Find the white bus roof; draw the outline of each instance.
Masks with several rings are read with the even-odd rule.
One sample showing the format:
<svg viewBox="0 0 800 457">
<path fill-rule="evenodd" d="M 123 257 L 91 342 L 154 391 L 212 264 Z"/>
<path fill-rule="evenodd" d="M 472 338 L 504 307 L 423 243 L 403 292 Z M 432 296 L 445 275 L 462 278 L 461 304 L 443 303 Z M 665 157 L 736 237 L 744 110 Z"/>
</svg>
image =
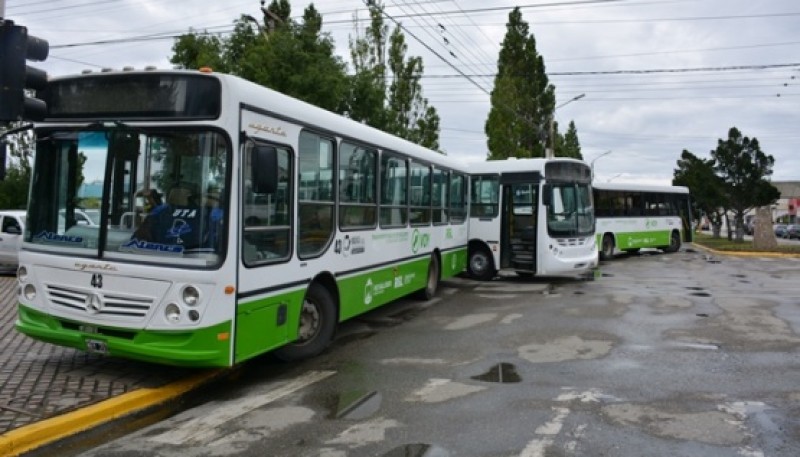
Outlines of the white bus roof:
<svg viewBox="0 0 800 457">
<path fill-rule="evenodd" d="M 593 183 L 592 187 L 600 190 L 619 191 L 657 192 L 666 193 L 672 193 L 689 194 L 689 188 L 682 186 L 675 186 L 655 185 L 623 183 Z"/>
<path fill-rule="evenodd" d="M 222 95 L 223 111 L 238 117 L 240 104 L 248 105 L 283 118 L 291 122 L 314 129 L 321 133 L 330 132 L 354 139 L 366 146 L 374 146 L 384 150 L 399 152 L 414 158 L 418 158 L 437 165 L 463 172 L 467 172 L 467 166 L 462 160 L 436 152 L 369 126 L 286 95 L 236 76 L 228 74 L 190 70 L 167 70 L 115 71 L 56 77 L 51 80 L 70 79 L 84 77 L 124 74 L 128 76 L 162 74 L 193 75 L 202 75 L 218 78 L 223 86 Z"/>
<path fill-rule="evenodd" d="M 491 173 L 517 172 L 534 171 L 543 171 L 546 163 L 557 161 L 562 161 L 573 162 L 579 164 L 586 164 L 584 162 L 576 159 L 561 157 L 551 159 L 539 158 L 510 158 L 502 160 L 489 160 L 482 162 L 473 162 L 469 164 L 470 174 Z"/>
</svg>

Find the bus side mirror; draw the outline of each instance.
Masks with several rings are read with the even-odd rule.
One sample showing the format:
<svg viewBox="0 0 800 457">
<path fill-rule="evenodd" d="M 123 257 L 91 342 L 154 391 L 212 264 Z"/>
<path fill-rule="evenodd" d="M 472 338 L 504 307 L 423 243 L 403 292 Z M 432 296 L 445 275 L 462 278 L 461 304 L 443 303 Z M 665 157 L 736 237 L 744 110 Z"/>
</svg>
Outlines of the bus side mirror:
<svg viewBox="0 0 800 457">
<path fill-rule="evenodd" d="M 271 193 L 276 193 L 278 185 L 278 156 L 276 147 L 262 145 L 258 145 L 254 148 L 252 157 L 250 175 L 253 181 L 253 191 L 260 194 Z"/>
<path fill-rule="evenodd" d="M 544 206 L 550 206 L 552 201 L 552 187 L 549 185 L 545 185 L 543 189 L 542 196 L 542 202 Z"/>
</svg>

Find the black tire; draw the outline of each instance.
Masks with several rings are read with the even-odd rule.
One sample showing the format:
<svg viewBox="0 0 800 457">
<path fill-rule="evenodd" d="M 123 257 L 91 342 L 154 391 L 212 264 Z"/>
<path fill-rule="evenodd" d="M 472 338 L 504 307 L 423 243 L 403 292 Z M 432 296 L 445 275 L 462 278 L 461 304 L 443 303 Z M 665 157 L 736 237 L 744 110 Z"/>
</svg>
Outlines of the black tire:
<svg viewBox="0 0 800 457">
<path fill-rule="evenodd" d="M 681 245 L 681 240 L 680 235 L 678 231 L 672 231 L 670 238 L 670 245 L 663 251 L 670 253 L 676 252 L 680 249 Z"/>
<path fill-rule="evenodd" d="M 470 250 L 468 261 L 467 270 L 470 277 L 477 280 L 484 281 L 488 281 L 494 278 L 496 275 L 493 258 L 489 250 L 483 247 L 480 247 Z"/>
<path fill-rule="evenodd" d="M 611 234 L 605 234 L 603 237 L 601 246 L 600 255 L 600 260 L 609 260 L 613 258 L 614 250 L 614 242 L 613 238 Z"/>
<path fill-rule="evenodd" d="M 425 287 L 416 293 L 416 297 L 421 300 L 429 300 L 435 297 L 439 285 L 440 273 L 438 258 L 435 254 L 432 254 L 429 265 Z"/>
<path fill-rule="evenodd" d="M 326 349 L 333 339 L 338 319 L 334 301 L 328 289 L 317 283 L 312 283 L 306 292 L 299 318 L 298 339 L 274 351 L 275 356 L 284 361 L 294 361 L 309 358 L 317 355 Z"/>
</svg>

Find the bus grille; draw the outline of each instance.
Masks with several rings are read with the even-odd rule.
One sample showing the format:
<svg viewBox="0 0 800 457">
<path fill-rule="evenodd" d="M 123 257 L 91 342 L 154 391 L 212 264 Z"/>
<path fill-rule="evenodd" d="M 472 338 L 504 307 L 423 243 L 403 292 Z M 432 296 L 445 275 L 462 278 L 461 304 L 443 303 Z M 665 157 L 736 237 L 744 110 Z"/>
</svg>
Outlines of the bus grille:
<svg viewBox="0 0 800 457">
<path fill-rule="evenodd" d="M 141 318 L 146 316 L 154 301 L 152 297 L 141 297 L 111 293 L 92 292 L 80 289 L 53 285 L 47 285 L 47 292 L 50 303 L 56 306 L 74 311 L 82 311 L 93 315 Z M 92 302 L 89 297 L 94 294 L 101 300 Z"/>
<path fill-rule="evenodd" d="M 581 238 L 558 238 L 557 241 L 560 247 L 580 247 L 585 245 L 590 238 L 585 237 Z"/>
</svg>

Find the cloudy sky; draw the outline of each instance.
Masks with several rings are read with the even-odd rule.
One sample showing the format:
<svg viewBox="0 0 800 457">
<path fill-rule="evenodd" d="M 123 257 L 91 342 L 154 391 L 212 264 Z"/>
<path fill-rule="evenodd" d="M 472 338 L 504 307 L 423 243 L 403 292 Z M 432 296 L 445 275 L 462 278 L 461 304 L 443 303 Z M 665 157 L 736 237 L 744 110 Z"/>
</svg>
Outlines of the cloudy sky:
<svg viewBox="0 0 800 457">
<path fill-rule="evenodd" d="M 519 6 L 535 37 L 560 105 L 555 117 L 564 130 L 570 121 L 575 121 L 585 160 L 593 163 L 598 181 L 668 183 L 683 148 L 705 158 L 732 126 L 759 140 L 762 150 L 776 159 L 773 181 L 800 180 L 800 158 L 796 152 L 800 134 L 800 2 L 786 0 L 518 0 L 385 0 L 386 12 L 405 26 L 410 55 L 422 55 L 425 65 L 424 94 L 441 115 L 441 145 L 449 155 L 480 162 L 487 155 L 484 129 L 497 59 L 510 9 Z M 259 0 L 6 0 L 5 17 L 29 28 L 29 33 L 50 41 L 50 58 L 39 65 L 53 75 L 73 74 L 88 69 L 155 66 L 168 69 L 173 37 L 192 29 L 227 34 L 241 13 L 261 18 Z M 362 0 L 321 0 L 313 3 L 323 16 L 325 30 L 333 36 L 343 58 L 348 59 L 348 38 L 354 34 L 354 17 L 367 18 Z M 309 1 L 292 0 L 293 16 L 299 18 Z"/>
</svg>

